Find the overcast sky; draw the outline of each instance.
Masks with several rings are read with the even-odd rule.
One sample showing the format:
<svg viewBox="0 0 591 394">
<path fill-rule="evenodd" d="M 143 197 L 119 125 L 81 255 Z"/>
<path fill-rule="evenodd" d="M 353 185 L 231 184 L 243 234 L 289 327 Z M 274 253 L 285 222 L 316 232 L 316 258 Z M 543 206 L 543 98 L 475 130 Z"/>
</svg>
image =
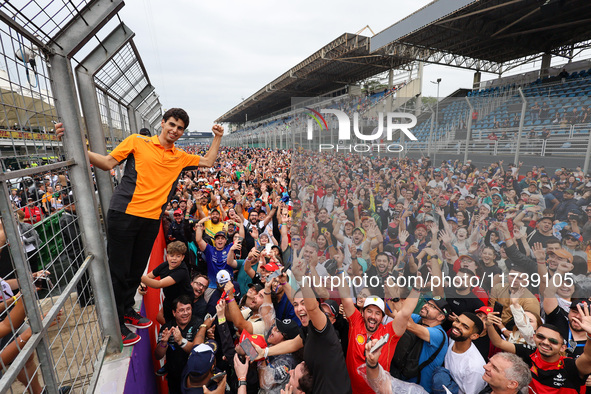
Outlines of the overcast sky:
<svg viewBox="0 0 591 394">
<path fill-rule="evenodd" d="M 370 6 L 359 1 L 301 0 L 296 2 L 260 1 L 222 1 L 214 2 L 187 0 L 142 0 L 127 2 L 121 13 L 122 20 L 136 32 L 135 41 L 148 73 L 164 108 L 179 107 L 186 109 L 191 118 L 190 130 L 205 131 L 210 130 L 214 120 L 274 79 L 343 33 L 356 33 L 368 24 L 376 34 L 430 2 L 426 0 L 409 0 L 372 1 Z M 440 96 L 446 96 L 461 87 L 471 87 L 473 72 L 443 66 L 427 66 L 424 73 L 423 96 L 436 96 L 436 85 L 427 82 L 441 77 Z M 366 29 L 362 34 L 371 35 Z M 490 80 L 492 75 L 482 77 Z"/>
</svg>

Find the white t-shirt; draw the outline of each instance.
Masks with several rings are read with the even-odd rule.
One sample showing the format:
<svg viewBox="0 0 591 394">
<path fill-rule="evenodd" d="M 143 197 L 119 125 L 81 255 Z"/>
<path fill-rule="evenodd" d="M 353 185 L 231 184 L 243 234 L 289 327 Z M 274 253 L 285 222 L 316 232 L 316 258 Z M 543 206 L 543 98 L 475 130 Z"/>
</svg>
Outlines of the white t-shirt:
<svg viewBox="0 0 591 394">
<path fill-rule="evenodd" d="M 478 393 L 486 387 L 486 383 L 482 378 L 484 371 L 483 366 L 487 364 L 473 342 L 466 352 L 460 354 L 453 351 L 452 348 L 455 342 L 450 339 L 449 347 L 445 357 L 445 366 L 450 372 L 454 380 L 459 385 L 459 394 L 471 394 Z"/>
</svg>

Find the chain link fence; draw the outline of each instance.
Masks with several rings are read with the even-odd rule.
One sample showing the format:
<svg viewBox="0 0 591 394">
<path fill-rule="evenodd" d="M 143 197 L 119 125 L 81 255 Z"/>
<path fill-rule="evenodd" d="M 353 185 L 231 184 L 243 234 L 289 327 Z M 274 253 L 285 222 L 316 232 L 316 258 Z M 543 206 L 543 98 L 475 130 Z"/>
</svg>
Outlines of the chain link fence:
<svg viewBox="0 0 591 394">
<path fill-rule="evenodd" d="M 115 183 L 121 175 L 119 169 L 111 173 L 91 172 L 84 152 L 88 148 L 105 155 L 126 137 L 145 126 L 156 134 L 161 112 L 161 105 L 133 42 L 133 31 L 122 23 L 117 13 L 123 6 L 123 1 L 109 0 L 79 1 L 59 0 L 42 2 L 33 0 L 4 2 L 0 5 L 0 273 L 0 392 L 23 393 L 93 392 L 104 356 L 121 351 L 121 343 L 106 256 L 103 218 Z M 64 122 L 68 132 L 62 142 L 52 133 L 56 122 Z"/>
</svg>

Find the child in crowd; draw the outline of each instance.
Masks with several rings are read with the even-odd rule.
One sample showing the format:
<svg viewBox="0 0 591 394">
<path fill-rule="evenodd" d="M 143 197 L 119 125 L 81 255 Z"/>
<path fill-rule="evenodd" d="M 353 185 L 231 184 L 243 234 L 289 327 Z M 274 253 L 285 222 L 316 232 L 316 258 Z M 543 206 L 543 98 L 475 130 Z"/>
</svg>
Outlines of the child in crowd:
<svg viewBox="0 0 591 394">
<path fill-rule="evenodd" d="M 186 245 L 180 241 L 173 241 L 167 247 L 166 261 L 147 274 L 142 276 L 141 281 L 147 286 L 158 289 L 162 288 L 164 293 L 163 308 L 163 313 L 164 321 L 168 321 L 173 319 L 172 308 L 172 303 L 174 299 L 184 294 L 191 296 L 193 295 L 190 276 L 187 266 L 183 262 L 187 249 Z M 155 279 L 160 276 L 160 279 Z"/>
</svg>

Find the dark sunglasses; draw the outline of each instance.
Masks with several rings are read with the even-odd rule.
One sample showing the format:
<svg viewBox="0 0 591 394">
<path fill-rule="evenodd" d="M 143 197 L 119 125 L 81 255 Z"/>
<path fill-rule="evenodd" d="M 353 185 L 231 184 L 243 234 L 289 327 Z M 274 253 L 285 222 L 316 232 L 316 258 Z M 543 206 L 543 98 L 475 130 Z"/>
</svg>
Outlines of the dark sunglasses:
<svg viewBox="0 0 591 394">
<path fill-rule="evenodd" d="M 540 333 L 536 333 L 535 335 L 537 339 L 538 339 L 541 341 L 548 340 L 549 343 L 553 345 L 559 345 L 560 343 L 561 342 L 557 339 L 553 338 L 549 338 Z"/>
</svg>

